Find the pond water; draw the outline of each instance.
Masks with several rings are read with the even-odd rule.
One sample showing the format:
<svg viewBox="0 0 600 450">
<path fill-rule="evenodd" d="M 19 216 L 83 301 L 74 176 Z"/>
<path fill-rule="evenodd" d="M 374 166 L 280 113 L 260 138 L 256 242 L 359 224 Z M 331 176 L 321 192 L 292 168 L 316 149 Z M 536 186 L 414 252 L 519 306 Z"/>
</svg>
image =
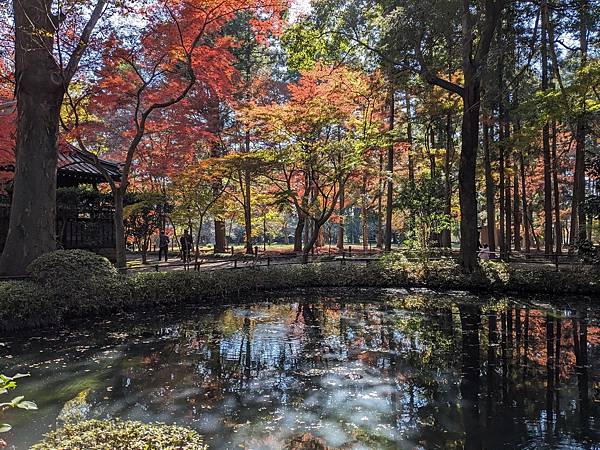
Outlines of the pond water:
<svg viewBox="0 0 600 450">
<path fill-rule="evenodd" d="M 13 448 L 24 449 L 65 420 L 115 417 L 180 424 L 202 432 L 213 449 L 341 448 L 345 449 L 486 448 L 600 448 L 600 315 L 589 301 L 569 299 L 554 307 L 541 307 L 536 301 L 507 298 L 478 298 L 462 293 L 441 294 L 424 291 L 360 291 L 338 290 L 287 293 L 252 304 L 180 309 L 168 314 L 151 313 L 119 317 L 62 331 L 47 331 L 0 339 L 0 373 L 31 372 L 31 378 L 22 379 L 17 392 L 38 403 L 39 412 L 10 411 L 2 418 L 14 425 L 13 431 L 3 436 Z"/>
</svg>

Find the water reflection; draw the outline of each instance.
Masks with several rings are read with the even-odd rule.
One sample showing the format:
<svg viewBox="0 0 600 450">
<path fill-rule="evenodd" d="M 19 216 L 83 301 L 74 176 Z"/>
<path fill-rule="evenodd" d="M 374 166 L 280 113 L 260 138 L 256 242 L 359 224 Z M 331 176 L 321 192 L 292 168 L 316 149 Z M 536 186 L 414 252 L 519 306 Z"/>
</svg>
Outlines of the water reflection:
<svg viewBox="0 0 600 450">
<path fill-rule="evenodd" d="M 480 299 L 458 294 L 336 291 L 330 294 L 291 294 L 282 299 L 248 306 L 234 306 L 211 309 L 188 309 L 151 318 L 141 315 L 89 326 L 79 330 L 3 339 L 1 371 L 13 372 L 28 369 L 34 376 L 21 386 L 20 392 L 38 402 L 41 411 L 26 416 L 18 412 L 10 416 L 16 430 L 7 439 L 17 448 L 25 448 L 58 422 L 79 417 L 119 417 L 150 421 L 176 422 L 200 430 L 215 448 L 470 448 L 594 448 L 600 440 L 600 375 L 597 360 L 600 334 L 597 311 L 584 301 L 560 308 L 542 308 L 512 299 Z"/>
</svg>

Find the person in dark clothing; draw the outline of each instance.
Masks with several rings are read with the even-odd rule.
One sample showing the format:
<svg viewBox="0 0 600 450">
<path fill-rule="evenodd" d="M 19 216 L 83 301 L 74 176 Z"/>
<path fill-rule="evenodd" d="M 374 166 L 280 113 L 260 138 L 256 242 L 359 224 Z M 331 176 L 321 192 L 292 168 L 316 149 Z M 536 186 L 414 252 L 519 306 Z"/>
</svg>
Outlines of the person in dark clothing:
<svg viewBox="0 0 600 450">
<path fill-rule="evenodd" d="M 184 262 L 189 262 L 190 258 L 191 251 L 193 246 L 192 238 L 188 231 L 184 229 L 184 233 L 180 239 L 181 257 Z"/>
<path fill-rule="evenodd" d="M 159 260 L 160 262 L 163 254 L 166 262 L 168 259 L 168 246 L 170 242 L 170 240 L 168 236 L 163 232 L 165 231 L 161 231 L 159 237 Z"/>
</svg>

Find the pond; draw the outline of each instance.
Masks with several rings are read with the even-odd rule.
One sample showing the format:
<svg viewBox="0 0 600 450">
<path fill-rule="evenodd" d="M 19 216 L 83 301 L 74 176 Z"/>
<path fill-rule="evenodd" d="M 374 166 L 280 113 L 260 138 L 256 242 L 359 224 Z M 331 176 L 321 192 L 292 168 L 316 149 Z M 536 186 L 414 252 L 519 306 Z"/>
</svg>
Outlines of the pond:
<svg viewBox="0 0 600 450">
<path fill-rule="evenodd" d="M 480 298 L 462 293 L 392 290 L 292 292 L 242 305 L 184 308 L 168 313 L 145 313 L 85 324 L 74 329 L 0 338 L 0 373 L 31 372 L 31 378 L 22 379 L 17 392 L 38 403 L 39 411 L 9 411 L 4 418 L 15 426 L 4 438 L 13 448 L 24 449 L 65 420 L 115 417 L 180 424 L 202 432 L 213 449 L 341 448 L 345 449 L 480 448 L 597 448 L 600 441 L 600 311 L 584 299 L 564 299 L 552 307 L 528 300 L 505 297 Z"/>
</svg>

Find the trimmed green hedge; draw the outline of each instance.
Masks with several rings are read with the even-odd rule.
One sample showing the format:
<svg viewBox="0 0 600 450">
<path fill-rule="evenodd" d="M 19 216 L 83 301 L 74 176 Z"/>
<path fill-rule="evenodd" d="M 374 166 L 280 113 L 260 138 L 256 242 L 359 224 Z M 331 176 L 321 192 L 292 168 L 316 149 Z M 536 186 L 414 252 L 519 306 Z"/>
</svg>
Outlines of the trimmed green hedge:
<svg viewBox="0 0 600 450">
<path fill-rule="evenodd" d="M 180 271 L 139 274 L 127 277 L 115 275 L 85 278 L 83 284 L 71 283 L 72 276 L 62 284 L 55 278 L 51 286 L 35 281 L 13 281 L 0 283 L 0 331 L 61 323 L 67 320 L 156 307 L 167 307 L 179 303 L 208 303 L 218 301 L 228 302 L 247 298 L 249 293 L 262 291 L 312 287 L 426 287 L 434 289 L 454 289 L 481 292 L 503 292 L 600 295 L 600 278 L 597 272 L 583 269 L 556 271 L 551 266 L 537 266 L 533 269 L 516 264 L 511 266 L 499 262 L 484 261 L 477 272 L 465 275 L 453 260 L 448 259 L 426 263 L 410 263 L 394 257 L 366 264 L 349 263 L 342 265 L 338 262 L 303 265 L 276 265 L 266 267 L 213 271 Z"/>
<path fill-rule="evenodd" d="M 32 446 L 30 450 L 169 450 L 203 450 L 209 448 L 203 442 L 202 437 L 194 431 L 183 427 L 160 424 L 149 424 L 133 421 L 117 421 L 88 420 L 81 422 L 67 425 L 46 435 L 43 441 Z"/>
<path fill-rule="evenodd" d="M 107 258 L 85 250 L 57 250 L 41 256 L 35 260 L 28 266 L 27 270 L 33 280 L 50 287 L 70 285 L 80 285 L 88 281 L 109 279 L 117 276 L 117 271 Z"/>
</svg>

